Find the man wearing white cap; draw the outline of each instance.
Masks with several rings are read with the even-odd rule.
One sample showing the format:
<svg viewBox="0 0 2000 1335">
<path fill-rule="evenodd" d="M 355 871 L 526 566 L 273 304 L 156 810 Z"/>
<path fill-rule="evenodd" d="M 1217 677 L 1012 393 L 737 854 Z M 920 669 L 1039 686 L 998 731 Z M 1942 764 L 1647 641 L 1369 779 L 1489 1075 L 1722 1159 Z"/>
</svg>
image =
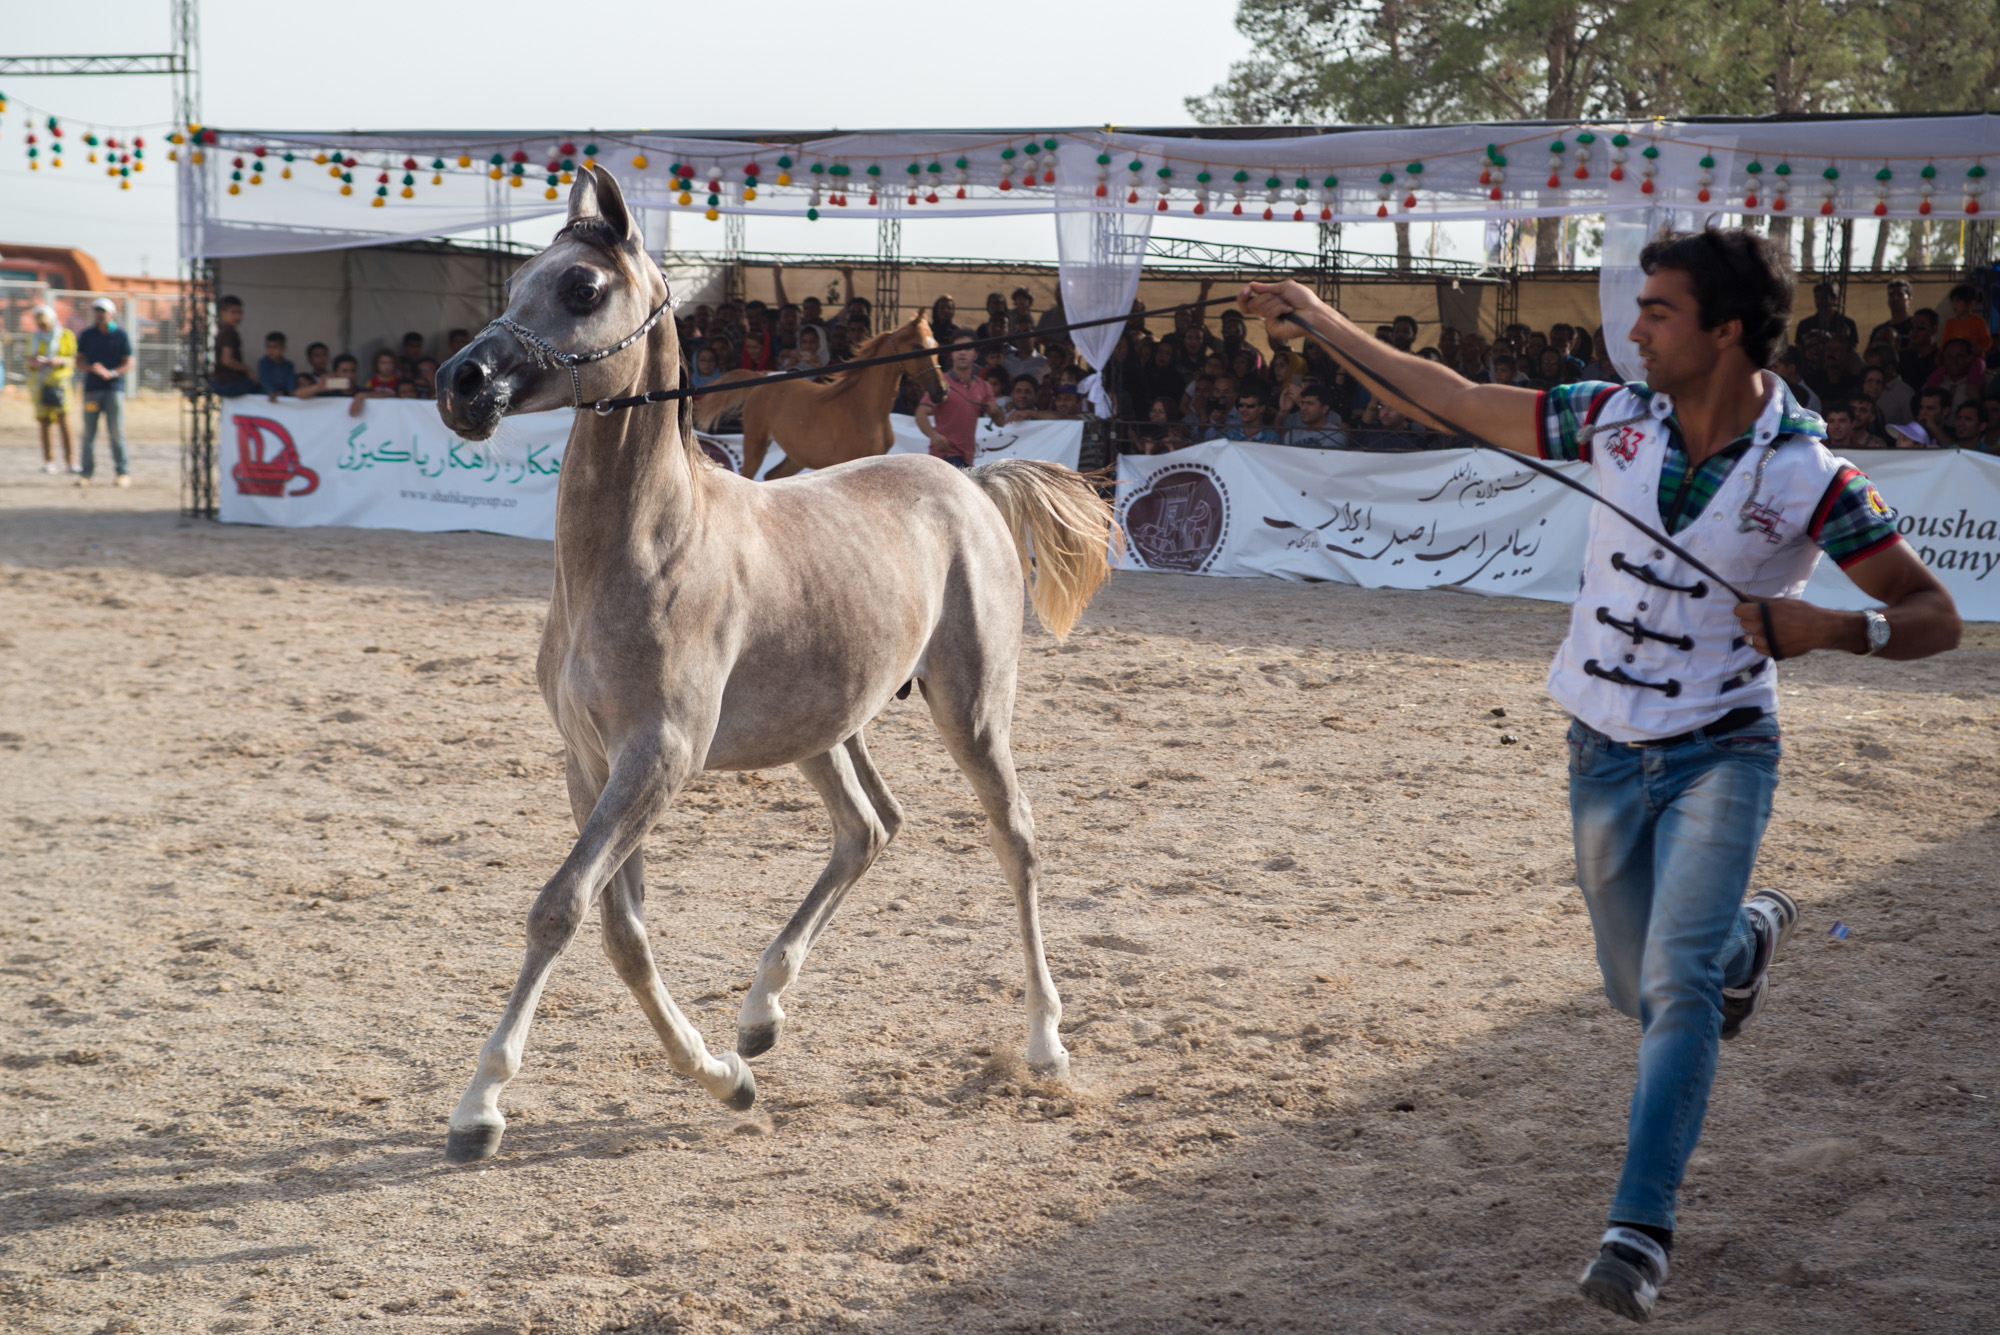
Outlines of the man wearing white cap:
<svg viewBox="0 0 2000 1335">
<path fill-rule="evenodd" d="M 45 473 L 73 471 L 73 451 L 67 419 L 68 391 L 76 355 L 75 335 L 58 324 L 54 308 L 43 303 L 33 310 L 35 332 L 30 335 L 26 351 L 27 389 L 39 430 Z M 62 463 L 56 463 L 51 428 L 61 441 Z"/>
<path fill-rule="evenodd" d="M 125 375 L 132 369 L 133 351 L 129 336 L 113 322 L 117 307 L 110 299 L 101 297 L 92 302 L 93 324 L 77 338 L 77 357 L 86 371 L 83 389 L 84 409 L 80 475 L 77 486 L 90 486 L 94 473 L 94 444 L 100 421 L 106 430 L 118 487 L 130 486 L 126 448 L 122 428 L 122 393 Z"/>
</svg>

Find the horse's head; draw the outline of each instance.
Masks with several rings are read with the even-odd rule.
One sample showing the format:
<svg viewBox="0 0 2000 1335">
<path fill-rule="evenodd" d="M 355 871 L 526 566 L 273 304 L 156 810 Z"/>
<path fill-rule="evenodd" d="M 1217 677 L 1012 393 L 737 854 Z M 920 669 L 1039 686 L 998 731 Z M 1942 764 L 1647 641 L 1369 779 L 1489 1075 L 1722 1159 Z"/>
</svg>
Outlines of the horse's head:
<svg viewBox="0 0 2000 1335">
<path fill-rule="evenodd" d="M 903 326 L 893 332 L 891 346 L 895 352 L 914 352 L 920 349 L 930 349 L 930 356 L 914 359 L 908 374 L 917 381 L 936 403 L 944 403 L 946 396 L 940 366 L 936 353 L 938 346 L 927 318 L 919 314 Z"/>
<path fill-rule="evenodd" d="M 674 338 L 665 279 L 643 251 L 640 233 L 611 174 L 599 166 L 579 170 L 570 195 L 567 222 L 547 248 L 515 273 L 508 284 L 506 312 L 436 371 L 439 413 L 448 428 L 466 439 L 490 438 L 505 415 L 576 405 L 627 393 L 646 368 L 647 333 L 657 326 Z M 678 357 L 670 350 L 662 380 L 677 376 Z"/>
</svg>

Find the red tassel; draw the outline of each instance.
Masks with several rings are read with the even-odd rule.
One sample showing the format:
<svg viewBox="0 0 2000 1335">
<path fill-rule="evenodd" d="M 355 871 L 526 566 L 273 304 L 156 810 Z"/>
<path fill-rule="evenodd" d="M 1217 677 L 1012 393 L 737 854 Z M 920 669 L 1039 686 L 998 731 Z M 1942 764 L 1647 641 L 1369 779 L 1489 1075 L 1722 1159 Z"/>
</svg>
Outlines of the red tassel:
<svg viewBox="0 0 2000 1335">
<path fill-rule="evenodd" d="M 1614 166 L 1609 173 L 1611 181 L 1621 181 L 1625 178 L 1622 166 Z"/>
<path fill-rule="evenodd" d="M 1326 221 L 1332 219 L 1332 211 L 1330 206 L 1323 206 L 1319 216 L 1322 221 Z"/>
<path fill-rule="evenodd" d="M 1831 216 L 1834 212 L 1834 206 L 1832 200 L 1824 200 L 1819 212 L 1824 216 Z"/>
<path fill-rule="evenodd" d="M 1010 179 L 1004 177 L 999 183 L 999 189 L 1002 191 L 1010 191 L 1013 187 Z"/>
<path fill-rule="evenodd" d="M 1483 169 L 1477 182 L 1483 186 L 1491 184 L 1491 175 L 1490 168 Z"/>
<path fill-rule="evenodd" d="M 1928 216 L 1931 211 L 1931 201 L 1928 199 L 1924 199 L 1919 204 L 1918 211 L 1921 215 Z"/>
<path fill-rule="evenodd" d="M 914 205 L 918 203 L 918 197 L 916 193 L 912 192 L 907 197 L 907 203 L 910 205 Z"/>
<path fill-rule="evenodd" d="M 1888 212 L 1888 208 L 1886 202 L 1878 201 L 1873 210 L 1875 216 L 1880 217 L 1886 216 Z"/>
<path fill-rule="evenodd" d="M 930 204 L 937 204 L 940 198 L 934 189 L 926 193 L 925 201 Z"/>
<path fill-rule="evenodd" d="M 1096 187 L 1095 192 L 1095 196 L 1099 198 L 1103 198 L 1107 196 L 1107 186 L 1101 182 Z"/>
<path fill-rule="evenodd" d="M 1128 192 L 1127 204 L 1136 204 L 1139 200 L 1139 195 L 1137 189 L 1133 189 Z"/>
<path fill-rule="evenodd" d="M 1500 187 L 1494 186 L 1489 193 L 1489 198 L 1494 201 L 1498 201 L 1502 199 L 1502 191 Z"/>
<path fill-rule="evenodd" d="M 1263 219 L 1268 221 L 1273 219 L 1273 210 L 1268 206 L 1263 212 Z"/>
<path fill-rule="evenodd" d="M 1402 203 L 1404 209 L 1412 209 L 1416 207 L 1417 201 L 1415 194 L 1410 192 L 1404 199 Z"/>
<path fill-rule="evenodd" d="M 956 192 L 956 198 L 961 199 L 967 198 L 967 189 L 963 186 L 959 186 Z"/>
<path fill-rule="evenodd" d="M 1589 178 L 1589 172 L 1587 166 L 1579 165 L 1575 170 L 1574 175 L 1576 179 L 1582 180 Z"/>
<path fill-rule="evenodd" d="M 1552 172 L 1547 183 L 1549 188 L 1559 188 L 1561 184 L 1560 176 L 1557 172 Z"/>
<path fill-rule="evenodd" d="M 872 191 L 868 198 L 867 202 L 869 206 L 876 206 L 878 203 L 878 197 Z"/>
<path fill-rule="evenodd" d="M 1643 194 L 1650 194 L 1654 192 L 1654 185 L 1651 178 L 1647 178 L 1642 181 L 1640 189 Z"/>
<path fill-rule="evenodd" d="M 1045 170 L 1042 180 L 1044 184 L 1053 184 L 1055 179 L 1053 169 L 1052 168 Z"/>
<path fill-rule="evenodd" d="M 1966 211 L 1969 215 L 1980 213 L 1980 206 L 1977 198 L 1972 198 L 1967 200 Z"/>
<path fill-rule="evenodd" d="M 1772 207 L 1774 211 L 1783 212 L 1786 208 L 1786 200 L 1781 194 L 1774 199 Z"/>
<path fill-rule="evenodd" d="M 1756 194 L 1753 191 L 1746 194 L 1744 205 L 1746 209 L 1752 209 L 1756 208 L 1758 203 Z"/>
<path fill-rule="evenodd" d="M 1244 210 L 1240 201 L 1234 204 L 1232 211 L 1233 215 L 1240 216 Z"/>
<path fill-rule="evenodd" d="M 1303 221 L 1305 217 L 1302 207 L 1295 210 L 1293 221 Z"/>
<path fill-rule="evenodd" d="M 1706 186 L 1699 190 L 1697 198 L 1699 202 L 1709 202 L 1711 197 L 1711 192 Z"/>
<path fill-rule="evenodd" d="M 1389 216 L 1389 209 L 1385 203 L 1378 206 L 1378 210 L 1377 214 L 1378 218 L 1385 218 Z"/>
<path fill-rule="evenodd" d="M 1157 204 L 1158 211 L 1168 211 L 1168 204 L 1166 198 L 1161 198 Z"/>
<path fill-rule="evenodd" d="M 1205 213 L 1205 205 L 1201 202 L 1197 201 L 1192 210 L 1192 214 L 1201 215 Z"/>
</svg>

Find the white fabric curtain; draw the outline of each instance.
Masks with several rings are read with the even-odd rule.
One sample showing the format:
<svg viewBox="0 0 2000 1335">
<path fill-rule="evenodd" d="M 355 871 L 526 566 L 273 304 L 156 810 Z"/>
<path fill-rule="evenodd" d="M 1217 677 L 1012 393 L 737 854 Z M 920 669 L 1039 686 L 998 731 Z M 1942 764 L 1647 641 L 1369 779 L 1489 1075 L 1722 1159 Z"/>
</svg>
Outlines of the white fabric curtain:
<svg viewBox="0 0 2000 1335">
<path fill-rule="evenodd" d="M 1119 210 L 1109 195 L 1099 198 L 1097 172 L 1066 158 L 1060 169 L 1056 190 L 1059 279 L 1066 322 L 1076 322 L 1115 316 L 1130 312 L 1141 277 L 1153 214 Z M 1096 417 L 1109 418 L 1115 415 L 1115 404 L 1103 382 L 1103 369 L 1115 351 L 1126 327 L 1120 323 L 1074 331 L 1073 342 L 1094 371 L 1079 387 Z"/>
</svg>

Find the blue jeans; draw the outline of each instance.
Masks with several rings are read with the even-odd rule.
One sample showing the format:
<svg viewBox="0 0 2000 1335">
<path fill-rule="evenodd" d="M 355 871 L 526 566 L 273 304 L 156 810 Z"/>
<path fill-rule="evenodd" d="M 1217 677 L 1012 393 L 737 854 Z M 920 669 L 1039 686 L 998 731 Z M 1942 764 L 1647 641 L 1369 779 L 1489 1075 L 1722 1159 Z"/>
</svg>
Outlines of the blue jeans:
<svg viewBox="0 0 2000 1335">
<path fill-rule="evenodd" d="M 98 389 L 85 388 L 84 393 L 84 409 L 80 461 L 80 474 L 87 479 L 94 475 L 94 444 L 100 420 L 106 431 L 116 475 L 125 476 L 128 470 L 125 441 L 122 430 L 122 392 L 116 388 Z"/>
<path fill-rule="evenodd" d="M 1671 1230 L 1677 1191 L 1703 1123 L 1720 1047 L 1721 988 L 1745 985 L 1754 966 L 1755 938 L 1743 905 L 1758 848 L 1772 809 L 1780 749 L 1776 717 L 1768 715 L 1739 732 L 1664 746 L 1621 745 L 1577 721 L 1569 729 L 1571 801 L 1578 880 L 1590 914 L 1606 994 L 1613 1007 L 1641 1022 L 1637 1083 L 1632 1097 L 1625 1162 L 1608 1218 Z"/>
</svg>

